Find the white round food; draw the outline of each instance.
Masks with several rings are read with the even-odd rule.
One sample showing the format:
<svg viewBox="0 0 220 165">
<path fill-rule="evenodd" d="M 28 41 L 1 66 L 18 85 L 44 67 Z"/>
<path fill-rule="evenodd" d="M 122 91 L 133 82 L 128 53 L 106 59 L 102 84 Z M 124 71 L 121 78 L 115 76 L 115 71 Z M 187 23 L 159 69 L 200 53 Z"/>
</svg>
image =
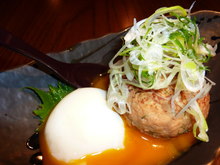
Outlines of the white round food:
<svg viewBox="0 0 220 165">
<path fill-rule="evenodd" d="M 95 88 L 81 88 L 74 91 L 65 97 L 54 109 L 51 113 L 46 124 L 45 129 L 45 139 L 49 149 L 52 155 L 57 159 L 63 161 L 68 162 L 72 160 L 79 159 L 89 154 L 93 154 L 97 153 L 102 152 L 109 149 L 122 149 L 124 146 L 124 125 L 123 121 L 119 115 L 108 107 L 106 103 L 106 92 L 103 90 Z"/>
</svg>

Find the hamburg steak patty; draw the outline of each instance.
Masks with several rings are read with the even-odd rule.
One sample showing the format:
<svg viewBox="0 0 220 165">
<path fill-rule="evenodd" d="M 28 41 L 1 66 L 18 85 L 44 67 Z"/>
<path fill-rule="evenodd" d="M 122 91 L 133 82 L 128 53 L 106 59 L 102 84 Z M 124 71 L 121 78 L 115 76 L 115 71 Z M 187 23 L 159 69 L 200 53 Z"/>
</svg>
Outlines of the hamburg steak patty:
<svg viewBox="0 0 220 165">
<path fill-rule="evenodd" d="M 174 87 L 175 86 L 171 85 L 166 88 L 161 89 L 157 90 L 143 90 L 137 87 L 129 86 L 130 93 L 128 99 L 128 103 L 131 109 L 131 113 L 126 113 L 125 115 L 128 121 L 134 126 L 138 128 L 141 132 L 149 134 L 155 137 L 162 137 L 167 138 L 174 137 L 180 134 L 190 131 L 194 122 L 195 122 L 193 116 L 186 112 L 181 116 L 177 117 L 171 112 L 171 98 L 174 93 Z M 175 110 L 177 114 L 188 102 L 192 98 L 197 94 L 192 92 L 186 91 L 182 91 L 179 96 L 174 103 L 175 105 Z M 206 96 L 197 100 L 197 102 L 200 107 L 205 118 L 207 117 L 209 110 L 210 104 L 209 106 L 210 97 L 208 93 Z"/>
</svg>

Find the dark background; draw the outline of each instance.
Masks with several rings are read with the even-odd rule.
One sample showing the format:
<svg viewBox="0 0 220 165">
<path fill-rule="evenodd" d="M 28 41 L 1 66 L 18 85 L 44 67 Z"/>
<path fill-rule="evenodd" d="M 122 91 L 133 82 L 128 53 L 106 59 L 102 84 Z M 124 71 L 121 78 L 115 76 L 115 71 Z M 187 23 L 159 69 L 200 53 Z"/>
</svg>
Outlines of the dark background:
<svg viewBox="0 0 220 165">
<path fill-rule="evenodd" d="M 147 17 L 153 13 L 158 8 L 166 6 L 180 5 L 188 9 L 195 0 L 177 0 L 173 1 L 169 0 L 96 0 L 0 0 L 0 28 L 3 28 L 11 32 L 40 50 L 46 53 L 51 52 L 58 52 L 66 49 L 81 41 L 90 39 L 100 37 L 109 33 L 118 32 L 133 24 L 133 18 L 139 20 Z M 0 71 L 16 67 L 30 62 L 30 60 L 25 57 L 10 52 L 4 49 L 0 48 Z M 197 0 L 192 11 L 205 10 L 211 10 L 220 11 L 220 4 L 219 0 Z"/>
</svg>

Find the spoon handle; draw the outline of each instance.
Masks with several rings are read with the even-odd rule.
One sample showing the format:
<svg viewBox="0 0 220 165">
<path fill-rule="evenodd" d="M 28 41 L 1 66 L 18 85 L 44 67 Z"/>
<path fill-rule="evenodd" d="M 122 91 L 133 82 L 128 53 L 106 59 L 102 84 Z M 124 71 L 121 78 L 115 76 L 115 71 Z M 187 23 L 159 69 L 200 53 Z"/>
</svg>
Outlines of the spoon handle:
<svg viewBox="0 0 220 165">
<path fill-rule="evenodd" d="M 34 48 L 27 44 L 26 43 L 9 32 L 6 31 L 2 29 L 0 29 L 0 45 L 1 45 L 5 47 L 28 57 L 48 67 L 53 70 L 55 69 L 53 68 L 60 68 L 60 64 L 63 62 L 60 62 L 51 58 L 43 53 Z"/>
<path fill-rule="evenodd" d="M 80 87 L 91 86 L 91 82 L 93 81 L 96 76 L 107 72 L 107 67 L 101 65 L 89 63 L 76 63 L 72 64 L 68 63 L 65 63 L 55 60 L 52 58 L 34 48 L 27 44 L 23 41 L 10 33 L 4 30 L 0 29 L 0 45 L 19 53 L 32 59 L 50 69 L 51 72 L 65 82 L 75 87 Z"/>
</svg>

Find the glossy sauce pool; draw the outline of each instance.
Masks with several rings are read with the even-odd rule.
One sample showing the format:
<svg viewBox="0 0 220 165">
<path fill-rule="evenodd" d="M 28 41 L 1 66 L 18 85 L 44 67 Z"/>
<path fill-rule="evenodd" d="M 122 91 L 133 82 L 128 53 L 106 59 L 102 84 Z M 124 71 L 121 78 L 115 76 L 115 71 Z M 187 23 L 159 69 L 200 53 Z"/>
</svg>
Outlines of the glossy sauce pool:
<svg viewBox="0 0 220 165">
<path fill-rule="evenodd" d="M 79 160 L 67 163 L 60 161 L 56 160 L 51 154 L 48 148 L 44 138 L 43 128 L 40 133 L 40 146 L 43 156 L 43 164 L 46 165 L 106 165 L 163 165 L 169 163 L 191 147 L 196 141 L 192 133 L 187 133 L 179 136 L 175 138 L 168 139 L 164 139 L 154 138 L 145 134 L 141 133 L 135 128 L 127 124 L 124 119 L 125 127 L 125 139 L 124 144 L 125 148 L 121 150 L 108 150 L 101 153 L 94 153 L 93 155 L 89 155 Z M 108 80 L 105 76 L 104 78 L 99 78 L 94 81 L 93 86 L 98 88 L 107 89 Z"/>
</svg>

